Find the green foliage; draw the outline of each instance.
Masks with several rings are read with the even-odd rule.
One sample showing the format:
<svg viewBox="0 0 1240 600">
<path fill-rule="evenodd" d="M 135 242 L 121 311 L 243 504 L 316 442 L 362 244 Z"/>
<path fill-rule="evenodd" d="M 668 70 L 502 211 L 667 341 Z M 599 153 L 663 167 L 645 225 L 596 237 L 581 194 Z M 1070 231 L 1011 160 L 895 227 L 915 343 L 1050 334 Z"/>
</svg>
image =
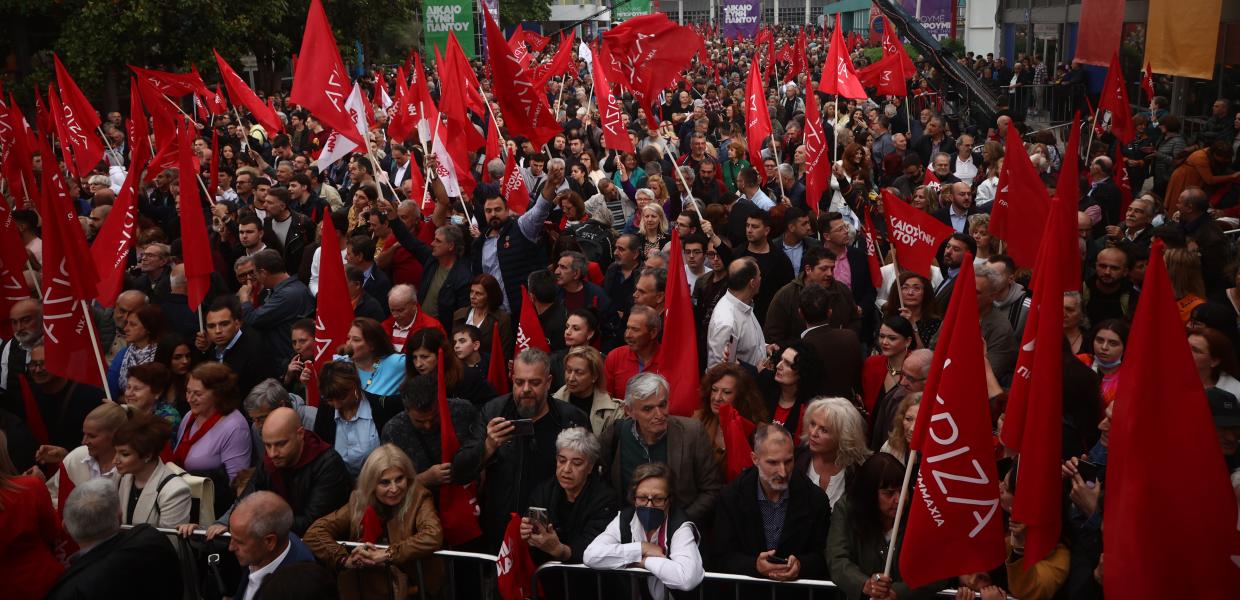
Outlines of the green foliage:
<svg viewBox="0 0 1240 600">
<path fill-rule="evenodd" d="M 514 25 L 522 21 L 544 21 L 550 19 L 550 0 L 499 0 L 500 24 L 504 26 Z"/>
<path fill-rule="evenodd" d="M 966 52 L 964 42 L 961 40 L 953 38 L 946 38 L 940 41 L 941 47 L 946 51 L 957 57 L 965 56 Z"/>
</svg>

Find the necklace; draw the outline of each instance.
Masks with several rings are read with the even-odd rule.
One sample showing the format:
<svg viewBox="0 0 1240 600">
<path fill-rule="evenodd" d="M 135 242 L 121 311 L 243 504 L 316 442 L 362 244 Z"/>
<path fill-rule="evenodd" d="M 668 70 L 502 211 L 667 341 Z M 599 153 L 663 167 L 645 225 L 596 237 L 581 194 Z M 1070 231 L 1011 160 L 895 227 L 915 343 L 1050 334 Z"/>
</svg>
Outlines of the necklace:
<svg viewBox="0 0 1240 600">
<path fill-rule="evenodd" d="M 898 377 L 902 370 L 902 365 L 898 367 L 893 367 L 888 361 L 887 367 L 887 371 L 890 377 Z"/>
</svg>

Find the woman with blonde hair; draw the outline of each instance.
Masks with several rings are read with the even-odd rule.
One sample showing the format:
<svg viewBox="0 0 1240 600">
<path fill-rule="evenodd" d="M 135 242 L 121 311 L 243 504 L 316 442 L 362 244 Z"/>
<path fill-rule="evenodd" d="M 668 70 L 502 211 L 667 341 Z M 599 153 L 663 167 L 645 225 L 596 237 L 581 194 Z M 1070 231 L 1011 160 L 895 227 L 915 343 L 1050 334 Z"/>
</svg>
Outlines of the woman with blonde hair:
<svg viewBox="0 0 1240 600">
<path fill-rule="evenodd" d="M 838 397 L 820 397 L 813 400 L 804 411 L 801 439 L 802 443 L 796 451 L 795 468 L 806 473 L 810 480 L 828 494 L 832 507 L 844 496 L 848 483 L 857 467 L 869 457 L 871 452 L 867 446 L 864 419 L 855 406 L 848 400 Z"/>
<path fill-rule="evenodd" d="M 990 258 L 999 254 L 998 239 L 991 236 L 989 231 L 990 219 L 990 214 L 976 214 L 968 217 L 967 222 L 967 232 L 977 244 L 977 251 L 974 261 L 975 267 L 983 264 Z"/>
<path fill-rule="evenodd" d="M 618 418 L 623 415 L 623 403 L 607 393 L 603 355 L 594 346 L 584 345 L 569 349 L 563 360 L 563 378 L 565 383 L 553 394 L 553 398 L 572 404 L 587 414 L 590 420 L 591 430 L 598 436 Z"/>
<path fill-rule="evenodd" d="M 103 477 L 115 482 L 121 478 L 114 466 L 114 455 L 113 436 L 129 419 L 133 411 L 131 406 L 113 403 L 104 403 L 89 412 L 82 424 L 82 445 L 71 451 L 55 446 L 39 446 L 34 458 L 38 466 L 51 467 L 55 474 L 45 482 L 54 505 L 58 509 L 73 488 L 97 477 Z M 28 470 L 25 474 L 43 478 L 43 471 L 36 467 Z M 62 477 L 68 475 L 68 485 L 62 485 Z M 64 467 L 57 469 L 58 464 Z"/>
<path fill-rule="evenodd" d="M 659 251 L 670 241 L 669 230 L 669 224 L 661 204 L 655 202 L 651 202 L 641 209 L 639 219 L 639 236 L 642 241 L 642 253 L 643 259 L 651 254 Z"/>
<path fill-rule="evenodd" d="M 899 459 L 902 463 L 906 463 L 911 438 L 916 421 L 922 396 L 922 392 L 914 392 L 904 397 L 896 411 L 888 438 L 881 448 L 880 452 L 885 452 Z"/>
<path fill-rule="evenodd" d="M 312 524 L 305 534 L 304 541 L 318 559 L 336 571 L 340 596 L 345 599 L 383 597 L 412 598 L 420 591 L 409 581 L 418 575 L 418 562 L 422 562 L 423 580 L 429 591 L 437 591 L 442 578 L 442 564 L 430 558 L 443 544 L 443 530 L 429 491 L 415 482 L 416 471 L 409 457 L 394 444 L 384 444 L 372 452 L 361 469 L 356 486 L 347 504 Z M 350 551 L 336 541 L 346 540 L 362 543 Z"/>
</svg>

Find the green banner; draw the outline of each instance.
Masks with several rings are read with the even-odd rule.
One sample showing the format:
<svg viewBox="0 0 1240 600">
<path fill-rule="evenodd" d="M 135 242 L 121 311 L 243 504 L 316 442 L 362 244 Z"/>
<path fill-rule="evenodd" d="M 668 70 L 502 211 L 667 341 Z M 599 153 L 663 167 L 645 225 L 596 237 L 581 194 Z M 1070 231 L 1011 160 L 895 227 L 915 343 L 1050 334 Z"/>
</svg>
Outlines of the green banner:
<svg viewBox="0 0 1240 600">
<path fill-rule="evenodd" d="M 472 0 L 425 0 L 424 35 L 426 46 L 426 57 L 432 60 L 434 56 L 434 49 L 438 48 L 441 54 L 446 51 L 447 37 L 450 33 L 455 34 L 459 43 L 467 57 L 473 59 L 475 54 L 474 31 L 474 9 Z"/>
<path fill-rule="evenodd" d="M 611 23 L 618 23 L 633 17 L 650 14 L 651 10 L 651 0 L 615 0 L 613 4 L 614 7 L 611 12 Z"/>
</svg>

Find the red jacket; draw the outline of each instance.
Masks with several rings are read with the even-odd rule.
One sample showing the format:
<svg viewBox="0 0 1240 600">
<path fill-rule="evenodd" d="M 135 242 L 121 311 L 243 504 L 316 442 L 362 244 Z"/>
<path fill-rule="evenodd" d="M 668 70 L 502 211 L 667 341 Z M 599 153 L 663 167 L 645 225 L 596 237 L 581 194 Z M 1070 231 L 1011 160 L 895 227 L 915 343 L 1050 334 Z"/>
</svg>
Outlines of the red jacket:
<svg viewBox="0 0 1240 600">
<path fill-rule="evenodd" d="M 17 489 L 0 489 L 4 509 L 0 511 L 0 548 L 4 549 L 5 560 L 0 561 L 0 581 L 5 582 L 5 596 L 12 598 L 43 598 L 53 586 L 64 569 L 57 557 L 58 553 L 66 553 L 65 544 L 69 541 L 52 506 L 48 490 L 41 481 L 32 477 L 15 477 L 9 480 Z"/>
</svg>

